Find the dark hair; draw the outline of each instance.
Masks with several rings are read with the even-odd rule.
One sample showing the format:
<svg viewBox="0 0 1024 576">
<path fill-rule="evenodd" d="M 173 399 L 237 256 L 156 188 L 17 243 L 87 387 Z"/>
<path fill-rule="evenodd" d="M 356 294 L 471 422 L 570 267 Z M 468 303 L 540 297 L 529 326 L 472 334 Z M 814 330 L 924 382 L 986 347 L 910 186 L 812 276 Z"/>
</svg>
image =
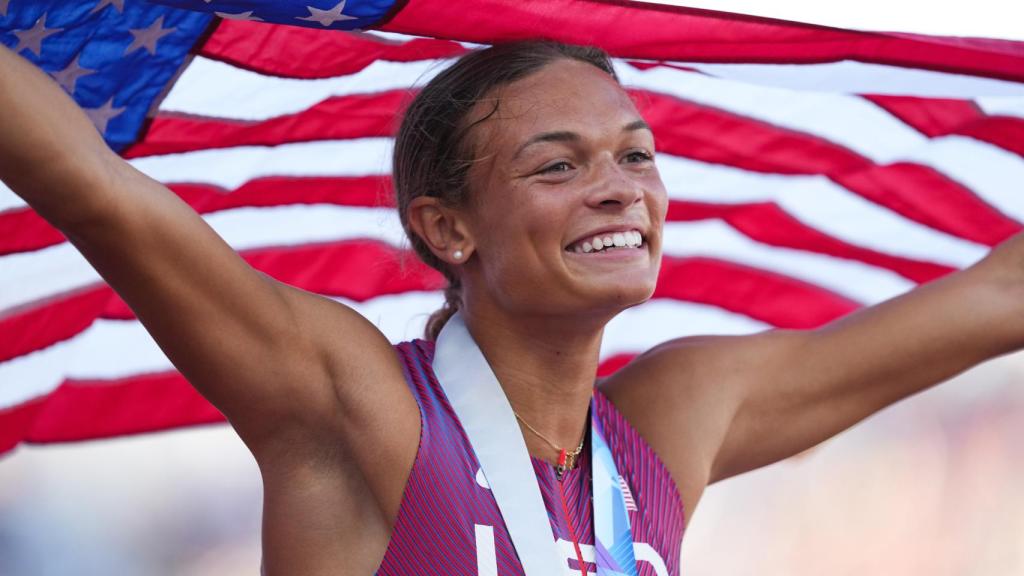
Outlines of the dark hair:
<svg viewBox="0 0 1024 576">
<path fill-rule="evenodd" d="M 408 106 L 396 139 L 393 161 L 393 183 L 400 219 L 416 253 L 425 263 L 441 272 L 449 283 L 445 291 L 445 305 L 431 315 L 427 323 L 425 337 L 434 341 L 445 323 L 459 307 L 461 300 L 461 285 L 458 277 L 452 269 L 434 255 L 422 240 L 410 229 L 407 209 L 412 199 L 423 195 L 433 197 L 450 206 L 464 206 L 469 196 L 467 174 L 475 158 L 475 152 L 467 134 L 477 124 L 487 119 L 497 111 L 499 104 L 495 99 L 493 109 L 482 118 L 472 123 L 466 121 L 467 113 L 495 89 L 523 78 L 560 59 L 576 60 L 593 65 L 617 80 L 609 56 L 601 49 L 542 40 L 533 40 L 501 44 L 469 53 L 428 82 Z"/>
</svg>

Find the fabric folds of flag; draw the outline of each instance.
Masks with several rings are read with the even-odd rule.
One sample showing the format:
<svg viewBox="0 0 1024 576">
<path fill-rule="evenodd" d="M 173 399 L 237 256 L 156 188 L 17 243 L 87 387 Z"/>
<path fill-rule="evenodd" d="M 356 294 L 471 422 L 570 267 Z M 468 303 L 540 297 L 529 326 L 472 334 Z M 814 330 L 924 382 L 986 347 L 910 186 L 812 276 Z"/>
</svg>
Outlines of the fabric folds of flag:
<svg viewBox="0 0 1024 576">
<path fill-rule="evenodd" d="M 668 338 L 705 333 L 748 333 L 772 327 L 813 328 L 971 264 L 1020 228 L 1024 215 L 1024 44 L 1005 41 L 857 32 L 658 5 L 592 0 L 486 0 L 466 5 L 439 0 L 379 1 L 171 1 L 171 7 L 134 0 L 52 1 L 0 0 L 0 41 L 49 72 L 84 108 L 111 145 L 140 170 L 161 181 L 198 211 L 253 266 L 277 278 L 349 304 L 375 322 L 394 341 L 418 336 L 427 315 L 441 303 L 442 278 L 412 258 L 390 203 L 389 152 L 398 114 L 420 86 L 457 56 L 493 42 L 540 37 L 600 45 L 616 57 L 617 72 L 656 134 L 659 167 L 670 196 L 663 271 L 654 299 L 615 318 L 606 332 L 601 371 L 610 372 L 639 352 Z M 131 312 L 61 236 L 0 185 L 0 451 L 24 442 L 70 441 L 219 421 L 222 417 L 176 373 Z"/>
</svg>

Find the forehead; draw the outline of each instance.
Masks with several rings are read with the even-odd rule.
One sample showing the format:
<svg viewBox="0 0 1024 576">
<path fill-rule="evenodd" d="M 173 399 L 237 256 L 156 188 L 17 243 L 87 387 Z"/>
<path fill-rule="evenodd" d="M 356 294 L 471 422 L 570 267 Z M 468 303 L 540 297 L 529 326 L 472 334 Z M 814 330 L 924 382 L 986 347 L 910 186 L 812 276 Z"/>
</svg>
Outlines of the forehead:
<svg viewBox="0 0 1024 576">
<path fill-rule="evenodd" d="M 611 76 L 591 64 L 570 60 L 558 60 L 526 77 L 502 87 L 476 106 L 470 115 L 470 123 L 485 118 L 475 128 L 478 132 L 478 153 L 500 155 L 539 132 L 562 130 L 576 132 L 585 137 L 598 137 L 607 132 L 618 133 L 623 125 L 641 118 L 629 96 Z"/>
</svg>

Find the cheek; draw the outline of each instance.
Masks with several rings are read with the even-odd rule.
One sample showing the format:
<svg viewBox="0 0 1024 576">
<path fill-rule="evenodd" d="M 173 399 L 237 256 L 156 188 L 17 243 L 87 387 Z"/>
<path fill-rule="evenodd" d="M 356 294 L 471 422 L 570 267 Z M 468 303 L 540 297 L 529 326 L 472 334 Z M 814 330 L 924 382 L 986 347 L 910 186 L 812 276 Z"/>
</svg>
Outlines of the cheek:
<svg viewBox="0 0 1024 576">
<path fill-rule="evenodd" d="M 656 167 L 645 179 L 644 185 L 648 191 L 649 202 L 652 207 L 652 217 L 655 213 L 653 209 L 657 208 L 657 214 L 663 217 L 667 209 L 668 199 L 666 187 L 660 176 L 659 172 Z"/>
<path fill-rule="evenodd" d="M 516 200 L 493 206 L 480 232 L 485 236 L 490 237 L 487 244 L 520 253 L 532 251 L 547 250 L 552 243 L 560 245 L 567 219 L 568 206 L 554 194 L 537 193 L 531 190 L 512 190 L 509 195 Z"/>
</svg>

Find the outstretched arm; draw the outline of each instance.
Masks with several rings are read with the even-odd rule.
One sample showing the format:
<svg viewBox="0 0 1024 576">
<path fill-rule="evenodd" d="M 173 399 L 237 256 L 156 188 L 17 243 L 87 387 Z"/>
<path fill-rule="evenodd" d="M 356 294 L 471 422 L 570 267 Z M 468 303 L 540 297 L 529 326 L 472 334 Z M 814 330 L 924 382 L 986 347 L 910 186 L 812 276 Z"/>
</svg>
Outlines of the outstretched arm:
<svg viewBox="0 0 1024 576">
<path fill-rule="evenodd" d="M 277 444 L 293 450 L 310 436 L 321 435 L 333 443 L 351 428 L 355 436 L 368 433 L 363 420 L 378 415 L 389 421 L 388 399 L 416 415 L 393 350 L 381 334 L 355 312 L 329 300 L 282 285 L 250 268 L 200 217 L 164 186 L 140 173 L 110 150 L 86 117 L 54 82 L 21 58 L 0 45 L 0 177 L 35 210 L 65 234 L 133 310 L 177 368 L 225 415 L 257 455 Z M 373 382 L 376 392 L 371 395 L 356 391 Z"/>
<path fill-rule="evenodd" d="M 943 381 L 983 361 L 1024 347 L 1024 235 L 1008 240 L 975 265 L 886 302 L 867 308 L 814 331 L 772 331 L 752 336 L 679 339 L 655 348 L 623 371 L 631 389 L 612 390 L 639 419 L 640 430 L 688 482 L 712 482 L 772 463 L 816 445 L 890 404 Z"/>
</svg>

